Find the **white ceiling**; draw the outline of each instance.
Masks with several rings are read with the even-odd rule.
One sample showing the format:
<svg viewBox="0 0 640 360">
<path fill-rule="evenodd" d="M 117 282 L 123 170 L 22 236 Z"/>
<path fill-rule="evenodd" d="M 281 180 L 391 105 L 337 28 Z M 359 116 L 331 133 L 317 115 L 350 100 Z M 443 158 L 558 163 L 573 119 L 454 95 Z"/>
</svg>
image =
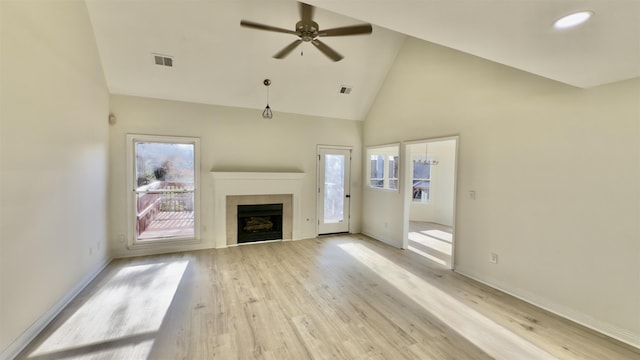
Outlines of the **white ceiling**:
<svg viewBox="0 0 640 360">
<path fill-rule="evenodd" d="M 640 0 L 610 0 L 590 1 L 566 0 L 306 0 L 317 8 L 314 19 L 322 29 L 369 22 L 374 25 L 373 35 L 323 38 L 324 42 L 346 57 L 341 62 L 332 62 L 312 46 L 305 44 L 303 57 L 298 49 L 281 61 L 271 57 L 295 39 L 293 35 L 254 30 L 240 27 L 241 19 L 292 29 L 299 18 L 296 2 L 291 0 L 124 0 L 86 0 L 108 86 L 112 93 L 257 109 L 257 117 L 265 105 L 267 95 L 262 80 L 270 77 L 269 101 L 275 116 L 280 112 L 357 120 L 364 118 L 396 56 L 406 34 L 578 87 L 590 87 L 640 76 Z M 591 21 L 578 28 L 560 31 L 552 29 L 553 21 L 569 12 L 586 9 L 596 12 Z M 154 65 L 152 53 L 174 56 L 173 69 Z M 350 95 L 339 94 L 341 84 L 354 87 Z"/>
</svg>

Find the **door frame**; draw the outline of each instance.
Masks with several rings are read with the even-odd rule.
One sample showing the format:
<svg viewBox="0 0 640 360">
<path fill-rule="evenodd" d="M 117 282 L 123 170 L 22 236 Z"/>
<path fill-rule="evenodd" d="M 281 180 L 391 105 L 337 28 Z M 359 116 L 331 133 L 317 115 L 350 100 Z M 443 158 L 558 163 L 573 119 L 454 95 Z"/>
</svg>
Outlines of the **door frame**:
<svg viewBox="0 0 640 360">
<path fill-rule="evenodd" d="M 320 224 L 319 223 L 320 213 L 324 208 L 324 199 L 320 200 L 320 186 L 325 185 L 321 182 L 320 175 L 320 153 L 322 149 L 347 150 L 350 152 L 349 168 L 344 170 L 349 172 L 349 182 L 345 184 L 349 188 L 347 189 L 349 196 L 351 191 L 351 184 L 352 168 L 351 164 L 353 155 L 353 146 L 329 145 L 324 145 L 318 144 L 316 151 L 316 188 L 315 192 L 316 196 L 316 210 L 315 233 L 316 237 L 320 235 L 319 228 Z M 349 204 L 347 208 L 346 218 L 348 222 L 348 233 L 351 233 L 352 224 L 351 223 L 351 196 L 349 199 Z"/>
<path fill-rule="evenodd" d="M 454 271 L 455 267 L 456 239 L 456 230 L 457 212 L 456 208 L 457 200 L 457 177 L 459 157 L 459 144 L 460 140 L 458 135 L 409 141 L 402 142 L 402 152 L 404 156 L 404 161 L 402 162 L 404 166 L 403 195 L 403 232 L 402 249 L 408 249 L 409 235 L 410 207 L 412 200 L 412 168 L 411 159 L 408 155 L 408 146 L 415 144 L 425 144 L 442 141 L 455 140 L 455 147 L 454 151 L 455 163 L 453 175 L 452 233 L 452 248 L 450 269 Z"/>
</svg>

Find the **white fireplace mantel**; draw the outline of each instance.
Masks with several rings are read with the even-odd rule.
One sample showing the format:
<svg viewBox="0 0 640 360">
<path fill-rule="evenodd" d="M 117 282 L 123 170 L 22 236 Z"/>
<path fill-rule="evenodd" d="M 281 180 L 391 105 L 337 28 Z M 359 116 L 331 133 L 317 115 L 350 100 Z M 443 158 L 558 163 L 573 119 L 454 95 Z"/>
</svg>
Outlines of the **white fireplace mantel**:
<svg viewBox="0 0 640 360">
<path fill-rule="evenodd" d="M 300 218 L 302 183 L 306 173 L 298 172 L 238 172 L 212 171 L 214 200 L 214 235 L 216 247 L 223 248 L 227 246 L 227 214 L 227 196 L 246 195 L 280 195 L 289 194 L 293 195 L 292 240 L 300 239 Z"/>
<path fill-rule="evenodd" d="M 302 180 L 306 174 L 302 172 L 235 172 L 215 171 L 210 172 L 215 180 Z"/>
</svg>

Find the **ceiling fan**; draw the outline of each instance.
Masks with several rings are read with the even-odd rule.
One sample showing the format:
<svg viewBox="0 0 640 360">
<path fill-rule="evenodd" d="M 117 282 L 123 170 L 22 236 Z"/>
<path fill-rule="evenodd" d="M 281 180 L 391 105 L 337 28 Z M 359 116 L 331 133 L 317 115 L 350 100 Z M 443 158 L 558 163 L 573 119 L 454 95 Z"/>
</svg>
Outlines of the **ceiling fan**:
<svg viewBox="0 0 640 360">
<path fill-rule="evenodd" d="M 361 24 L 330 29 L 320 30 L 318 24 L 313 21 L 314 6 L 299 2 L 299 10 L 301 20 L 296 23 L 295 30 L 290 30 L 245 20 L 241 20 L 240 25 L 246 27 L 261 30 L 291 34 L 299 37 L 272 57 L 278 59 L 283 59 L 288 55 L 299 45 L 304 42 L 309 42 L 313 45 L 325 55 L 334 61 L 340 61 L 344 57 L 318 39 L 321 37 L 340 36 L 352 35 L 369 34 L 373 33 L 371 24 Z"/>
</svg>

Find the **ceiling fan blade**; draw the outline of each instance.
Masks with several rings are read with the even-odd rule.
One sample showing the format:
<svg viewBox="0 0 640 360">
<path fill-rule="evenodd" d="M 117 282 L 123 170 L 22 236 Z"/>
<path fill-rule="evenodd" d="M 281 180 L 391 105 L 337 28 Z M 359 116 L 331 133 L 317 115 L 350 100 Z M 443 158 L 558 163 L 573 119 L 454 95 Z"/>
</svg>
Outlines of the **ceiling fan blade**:
<svg viewBox="0 0 640 360">
<path fill-rule="evenodd" d="M 310 5 L 300 2 L 299 3 L 299 9 L 301 20 L 302 22 L 309 23 L 313 21 L 313 19 L 314 7 Z"/>
<path fill-rule="evenodd" d="M 284 48 L 279 52 L 273 56 L 273 57 L 277 59 L 281 59 L 285 57 L 291 53 L 302 41 L 303 40 L 298 39 L 293 42 Z"/>
<path fill-rule="evenodd" d="M 268 25 L 258 23 L 244 20 L 241 20 L 240 24 L 241 26 L 256 29 L 277 32 L 290 34 L 297 35 L 295 31 L 276 27 Z"/>
<path fill-rule="evenodd" d="M 314 39 L 311 43 L 318 48 L 321 52 L 334 61 L 339 61 L 344 58 L 343 57 L 343 56 L 338 53 L 334 50 L 319 40 L 318 39 Z"/>
<path fill-rule="evenodd" d="M 342 36 L 351 35 L 368 34 L 372 34 L 372 28 L 371 24 L 360 24 L 358 25 L 348 26 L 323 30 L 319 31 L 318 36 Z"/>
</svg>

